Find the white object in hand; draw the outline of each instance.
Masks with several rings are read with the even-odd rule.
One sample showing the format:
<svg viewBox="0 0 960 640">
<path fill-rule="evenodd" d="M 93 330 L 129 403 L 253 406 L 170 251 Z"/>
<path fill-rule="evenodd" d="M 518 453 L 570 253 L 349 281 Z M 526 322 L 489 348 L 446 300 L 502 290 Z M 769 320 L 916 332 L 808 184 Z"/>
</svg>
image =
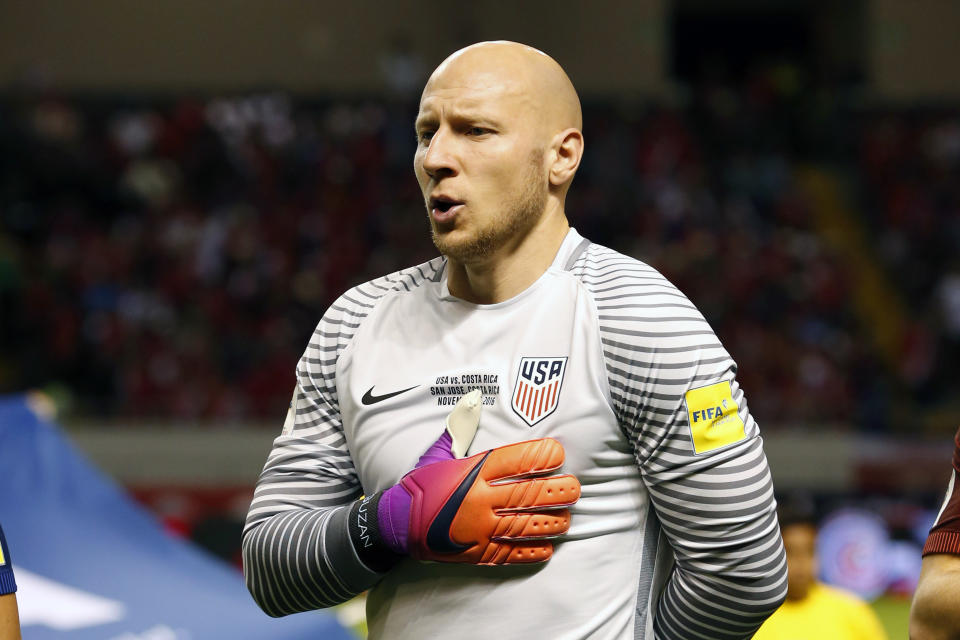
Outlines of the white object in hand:
<svg viewBox="0 0 960 640">
<path fill-rule="evenodd" d="M 452 451 L 457 458 L 463 458 L 473 440 L 478 428 L 482 404 L 482 395 L 480 389 L 476 389 L 461 397 L 453 409 L 447 416 L 445 422 L 446 429 L 452 435 Z"/>
</svg>

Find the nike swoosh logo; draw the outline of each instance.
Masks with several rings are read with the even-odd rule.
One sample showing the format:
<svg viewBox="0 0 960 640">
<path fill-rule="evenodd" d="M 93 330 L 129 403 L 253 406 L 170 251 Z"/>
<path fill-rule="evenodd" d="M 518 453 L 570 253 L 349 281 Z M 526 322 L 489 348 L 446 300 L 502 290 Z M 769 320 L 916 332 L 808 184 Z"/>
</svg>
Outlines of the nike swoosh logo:
<svg viewBox="0 0 960 640">
<path fill-rule="evenodd" d="M 373 392 L 375 385 L 366 391 L 361 400 L 363 405 L 371 405 L 388 399 L 409 391 L 418 387 L 420 385 L 415 385 L 411 387 L 397 391 L 381 395 L 374 395 Z"/>
<path fill-rule="evenodd" d="M 456 553 L 464 551 L 470 548 L 472 544 L 462 545 L 457 543 L 450 538 L 450 527 L 466 496 L 476 479 L 485 461 L 491 452 L 489 450 L 476 464 L 444 504 L 431 524 L 427 532 L 426 541 L 428 548 L 437 553 Z"/>
</svg>

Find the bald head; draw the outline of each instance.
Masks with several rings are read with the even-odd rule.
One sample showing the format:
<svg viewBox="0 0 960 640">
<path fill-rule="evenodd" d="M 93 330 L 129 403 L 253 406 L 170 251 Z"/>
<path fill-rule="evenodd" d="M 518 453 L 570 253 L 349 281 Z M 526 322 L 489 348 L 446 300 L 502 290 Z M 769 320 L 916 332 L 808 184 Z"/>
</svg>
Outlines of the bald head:
<svg viewBox="0 0 960 640">
<path fill-rule="evenodd" d="M 579 98 L 571 81 L 560 65 L 548 55 L 530 46 L 508 41 L 493 41 L 474 44 L 455 52 L 440 64 L 429 79 L 423 93 L 424 97 L 438 90 L 461 90 L 502 88 L 504 94 L 522 97 L 526 107 L 535 111 L 537 122 L 543 126 L 545 136 L 569 128 L 582 129 L 582 116 Z"/>
<path fill-rule="evenodd" d="M 565 198 L 583 153 L 582 119 L 579 99 L 566 73 L 553 59 L 534 48 L 511 42 L 485 42 L 465 48 L 448 57 L 432 74 L 422 94 L 415 126 L 418 143 L 413 165 L 427 206 L 436 245 L 446 255 L 464 264 L 480 264 L 518 253 L 521 246 L 536 255 L 543 243 L 545 261 L 554 252 L 569 228 L 564 211 Z"/>
</svg>

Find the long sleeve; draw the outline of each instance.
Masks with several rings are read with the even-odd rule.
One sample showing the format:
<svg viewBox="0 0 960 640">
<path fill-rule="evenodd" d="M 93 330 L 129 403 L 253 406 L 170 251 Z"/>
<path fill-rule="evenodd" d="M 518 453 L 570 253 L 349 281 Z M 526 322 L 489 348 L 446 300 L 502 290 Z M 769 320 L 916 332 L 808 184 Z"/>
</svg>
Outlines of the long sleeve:
<svg viewBox="0 0 960 640">
<path fill-rule="evenodd" d="M 344 438 L 333 376 L 339 351 L 337 344 L 350 321 L 342 313 L 344 307 L 335 303 L 320 322 L 297 369 L 297 384 L 283 432 L 275 441 L 257 485 L 243 534 L 244 573 L 249 590 L 262 609 L 272 617 L 339 604 L 369 587 L 379 578 L 359 561 L 349 540 L 346 517 L 351 503 L 361 495 L 360 485 Z"/>
<path fill-rule="evenodd" d="M 783 601 L 786 591 L 786 564 L 776 516 L 772 482 L 757 427 L 735 378 L 736 366 L 700 313 L 685 296 L 651 267 L 594 244 L 574 266 L 595 300 L 612 399 L 621 427 L 632 446 L 662 531 L 673 550 L 675 564 L 656 604 L 653 626 L 656 639 L 693 638 L 725 639 L 748 638 Z"/>
<path fill-rule="evenodd" d="M 243 532 L 244 573 L 248 588 L 259 606 L 272 617 L 332 606 L 345 601 L 377 583 L 383 575 L 369 569 L 359 560 L 349 536 L 347 518 L 351 504 L 364 493 L 345 438 L 337 385 L 337 366 L 364 321 L 388 292 L 405 290 L 436 274 L 442 263 L 437 260 L 365 283 L 346 292 L 326 311 L 297 367 L 297 384 L 282 434 L 277 437 L 259 479 Z"/>
</svg>

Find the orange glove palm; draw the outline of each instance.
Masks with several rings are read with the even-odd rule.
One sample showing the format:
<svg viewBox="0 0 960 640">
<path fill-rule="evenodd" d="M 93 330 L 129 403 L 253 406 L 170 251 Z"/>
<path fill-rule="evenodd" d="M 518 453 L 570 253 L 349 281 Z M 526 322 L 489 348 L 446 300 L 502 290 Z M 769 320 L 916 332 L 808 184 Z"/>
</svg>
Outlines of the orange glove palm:
<svg viewBox="0 0 960 640">
<path fill-rule="evenodd" d="M 407 552 L 421 560 L 483 564 L 503 564 L 540 562 L 549 559 L 553 551 L 552 539 L 568 530 L 570 518 L 568 507 L 580 498 L 580 484 L 573 475 L 541 477 L 560 468 L 564 460 L 564 448 L 554 439 L 547 438 L 508 445 L 466 458 L 437 462 L 411 471 L 398 483 L 411 497 Z"/>
</svg>

